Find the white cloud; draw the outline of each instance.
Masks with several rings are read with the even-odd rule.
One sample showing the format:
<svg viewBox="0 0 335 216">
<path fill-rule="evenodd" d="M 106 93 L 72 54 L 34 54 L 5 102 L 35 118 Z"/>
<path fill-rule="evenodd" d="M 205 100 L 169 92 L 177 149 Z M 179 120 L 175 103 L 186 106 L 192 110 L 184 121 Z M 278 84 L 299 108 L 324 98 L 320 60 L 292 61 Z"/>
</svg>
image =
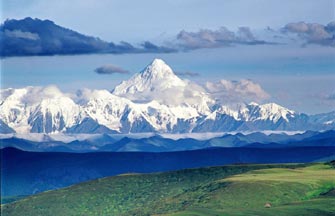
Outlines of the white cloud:
<svg viewBox="0 0 335 216">
<path fill-rule="evenodd" d="M 207 82 L 205 85 L 206 89 L 212 96 L 214 98 L 222 103 L 232 103 L 249 102 L 253 101 L 260 102 L 269 98 L 270 96 L 260 85 L 250 80 L 244 79 L 237 81 L 232 81 L 223 79 L 217 82 Z"/>
<path fill-rule="evenodd" d="M 25 39 L 34 40 L 39 40 L 40 38 L 38 34 L 29 32 L 25 32 L 20 30 L 13 30 L 11 31 L 6 29 L 5 32 L 6 36 L 8 37 L 12 37 Z"/>
<path fill-rule="evenodd" d="M 22 99 L 24 103 L 31 104 L 37 103 L 46 98 L 56 98 L 60 97 L 65 96 L 65 94 L 61 92 L 57 86 L 53 85 L 48 85 L 50 86 L 42 87 L 37 86 L 35 87 L 27 87 L 27 92 Z"/>
<path fill-rule="evenodd" d="M 183 104 L 187 104 L 196 106 L 205 103 L 210 102 L 211 100 L 205 90 L 200 86 L 195 83 L 188 81 L 184 80 L 186 84 L 185 86 L 171 86 L 168 88 L 160 88 L 158 85 L 154 90 L 150 89 L 146 89 L 140 92 L 136 92 L 136 94 L 121 95 L 133 101 L 138 102 L 148 102 L 154 100 L 160 103 L 172 106 L 177 106 Z"/>
</svg>

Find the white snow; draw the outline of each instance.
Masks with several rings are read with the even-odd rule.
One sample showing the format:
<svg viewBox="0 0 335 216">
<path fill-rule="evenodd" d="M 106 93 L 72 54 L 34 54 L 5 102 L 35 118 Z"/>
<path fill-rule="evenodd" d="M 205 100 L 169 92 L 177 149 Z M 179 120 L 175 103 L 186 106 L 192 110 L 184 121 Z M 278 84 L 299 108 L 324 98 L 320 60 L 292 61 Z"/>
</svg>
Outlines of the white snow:
<svg viewBox="0 0 335 216">
<path fill-rule="evenodd" d="M 49 86 L 44 88 L 38 87 L 30 87 L 12 90 L 10 95 L 8 95 L 2 102 L 0 108 L 0 118 L 10 127 L 15 129 L 19 133 L 28 133 L 32 128 L 32 123 L 35 121 L 40 121 L 40 123 L 44 128 L 46 123 L 45 119 L 47 115 L 51 117 L 53 132 L 58 132 L 77 123 L 80 116 L 81 109 L 80 109 L 79 105 L 75 104 L 73 100 L 59 91 L 55 86 Z"/>
<path fill-rule="evenodd" d="M 180 79 L 164 61 L 160 59 L 155 59 L 152 63 L 147 66 L 144 70 L 136 74 L 128 80 L 124 81 L 113 90 L 113 94 L 130 99 L 134 102 L 149 102 L 153 100 L 168 106 L 180 106 L 193 107 L 202 113 L 210 112 L 208 105 L 213 103 L 214 101 L 204 89 L 198 85 L 189 81 Z"/>
</svg>

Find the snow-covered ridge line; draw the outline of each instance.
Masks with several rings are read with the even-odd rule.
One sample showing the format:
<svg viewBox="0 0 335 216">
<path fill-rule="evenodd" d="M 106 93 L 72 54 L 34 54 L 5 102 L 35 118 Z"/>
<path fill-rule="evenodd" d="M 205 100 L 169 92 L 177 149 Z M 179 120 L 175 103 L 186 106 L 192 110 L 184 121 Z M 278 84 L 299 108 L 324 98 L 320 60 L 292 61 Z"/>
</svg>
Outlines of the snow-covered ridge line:
<svg viewBox="0 0 335 216">
<path fill-rule="evenodd" d="M 235 109 L 215 99 L 202 87 L 187 80 L 183 80 L 176 76 L 173 71 L 163 60 L 156 59 L 143 70 L 119 85 L 111 92 L 106 90 L 90 90 L 86 89 L 78 91 L 76 95 L 67 94 L 60 91 L 56 86 L 38 87 L 31 86 L 19 89 L 1 89 L 0 94 L 0 133 L 46 133 L 55 134 L 60 133 L 79 134 L 120 133 L 190 133 L 242 131 L 281 130 L 291 131 L 304 130 L 323 130 L 335 128 L 334 114 L 314 117 L 298 113 L 274 103 L 261 104 L 253 103 L 245 104 L 241 103 Z M 321 123 L 318 119 L 322 119 Z"/>
</svg>

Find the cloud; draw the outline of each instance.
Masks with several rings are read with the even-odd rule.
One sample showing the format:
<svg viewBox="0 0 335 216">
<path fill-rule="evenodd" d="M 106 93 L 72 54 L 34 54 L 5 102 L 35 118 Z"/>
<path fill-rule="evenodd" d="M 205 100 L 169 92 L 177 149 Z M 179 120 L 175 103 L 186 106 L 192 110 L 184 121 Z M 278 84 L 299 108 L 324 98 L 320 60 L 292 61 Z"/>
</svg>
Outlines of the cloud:
<svg viewBox="0 0 335 216">
<path fill-rule="evenodd" d="M 29 17 L 21 20 L 10 19 L 5 21 L 0 27 L 0 40 L 2 44 L 0 51 L 0 56 L 19 56 L 42 55 L 59 55 L 97 53 L 110 53 L 114 54 L 135 53 L 165 53 L 176 52 L 177 50 L 169 47 L 159 46 L 147 41 L 146 41 L 138 46 L 135 46 L 127 42 L 123 41 L 119 43 L 107 42 L 98 38 L 84 35 L 69 29 L 60 26 L 49 20 L 33 19 Z"/>
<path fill-rule="evenodd" d="M 20 30 L 12 30 L 14 31 L 8 30 L 6 29 L 4 32 L 7 37 L 12 37 L 25 39 L 32 40 L 39 40 L 40 38 L 38 34 L 29 32 L 24 32 Z"/>
<path fill-rule="evenodd" d="M 186 77 L 193 77 L 200 76 L 200 74 L 196 72 L 193 72 L 187 71 L 185 72 L 175 72 L 176 75 Z"/>
<path fill-rule="evenodd" d="M 104 65 L 95 69 L 95 72 L 98 74 L 114 74 L 116 73 L 121 74 L 127 74 L 130 72 L 122 68 L 111 64 L 106 64 L 108 65 Z"/>
<path fill-rule="evenodd" d="M 206 90 L 211 94 L 213 98 L 222 103 L 226 103 L 253 102 L 260 102 L 271 97 L 260 85 L 250 80 L 244 79 L 237 81 L 232 81 L 223 79 L 217 82 L 207 82 L 205 85 Z"/>
<path fill-rule="evenodd" d="M 137 52 L 137 48 L 134 47 L 134 46 L 127 42 L 123 41 L 122 41 L 118 44 L 114 44 L 116 43 L 111 42 L 105 47 L 101 47 L 101 51 L 109 53 L 119 54 L 126 53 L 130 53 Z"/>
<path fill-rule="evenodd" d="M 316 44 L 335 47 L 335 22 L 331 22 L 325 26 L 320 24 L 300 22 L 296 23 L 289 23 L 279 30 L 274 30 L 269 27 L 259 35 L 260 38 L 256 37 L 249 27 L 239 27 L 237 31 L 232 31 L 224 27 L 215 30 L 209 29 L 202 29 L 195 32 L 191 32 L 183 30 L 178 33 L 173 40 L 166 41 L 163 46 L 155 44 L 150 41 L 145 41 L 139 44 L 134 45 L 128 42 L 124 41 L 117 43 L 104 41 L 96 37 L 88 36 L 60 26 L 49 20 L 33 19 L 29 17 L 21 20 L 10 19 L 5 21 L 0 27 L 0 39 L 2 46 L 0 50 L 0 56 L 5 57 L 12 56 L 51 55 L 69 55 L 95 53 L 110 53 L 114 54 L 139 53 L 169 53 L 187 51 L 204 48 L 215 48 L 228 47 L 236 45 L 252 45 L 275 44 L 279 45 L 285 43 L 296 42 L 297 40 L 292 40 L 292 34 L 299 41 L 303 40 L 303 45 L 310 44 Z M 185 74 L 185 76 L 193 76 L 190 74 Z"/>
<path fill-rule="evenodd" d="M 141 44 L 141 45 L 143 52 L 158 53 L 169 53 L 176 52 L 178 51 L 174 48 L 167 47 L 163 46 L 158 46 L 148 41 L 145 41 L 145 42 Z"/>
<path fill-rule="evenodd" d="M 331 93 L 325 96 L 325 98 L 326 100 L 330 100 L 335 101 L 335 92 Z"/>
<path fill-rule="evenodd" d="M 99 90 L 95 89 L 81 88 L 83 89 L 79 89 L 74 93 L 76 94 L 71 95 L 71 98 L 77 103 L 81 105 L 88 103 L 89 101 L 90 100 L 94 98 L 101 98 L 105 96 L 103 95 L 108 95 L 111 93 L 107 90 Z"/>
<path fill-rule="evenodd" d="M 251 28 L 245 27 L 240 27 L 238 30 L 237 34 L 241 41 L 248 41 L 252 42 L 253 41 L 257 41 L 255 37 L 252 33 L 250 29 Z"/>
<path fill-rule="evenodd" d="M 314 98 L 318 100 L 315 101 L 315 104 L 320 105 L 331 107 L 335 107 L 335 91 L 331 91 L 329 92 L 320 92 L 312 93 L 308 95 L 310 98 Z"/>
<path fill-rule="evenodd" d="M 317 44 L 325 46 L 330 46 L 334 47 L 335 45 L 335 21 L 329 23 L 329 24 L 325 26 L 321 24 L 315 23 L 309 23 L 301 22 L 293 23 L 289 23 L 282 28 L 282 32 L 288 34 L 288 33 L 297 35 L 299 39 L 303 40 L 305 45 L 306 44 Z"/>
<path fill-rule="evenodd" d="M 217 48 L 226 46 L 230 46 L 234 44 L 242 44 L 253 45 L 270 43 L 265 41 L 256 39 L 256 38 L 248 27 L 240 27 L 236 33 L 227 29 L 226 27 L 222 27 L 217 30 L 202 29 L 197 32 L 188 32 L 184 30 L 179 33 L 176 38 L 178 43 L 181 48 L 188 50 L 204 48 Z"/>
<path fill-rule="evenodd" d="M 37 103 L 46 98 L 58 98 L 64 96 L 65 96 L 65 94 L 61 92 L 59 88 L 55 85 L 48 85 L 50 86 L 41 87 L 37 86 L 31 87 L 27 87 L 26 90 L 27 91 L 23 98 L 22 99 L 23 102 L 29 104 L 33 104 Z"/>
<path fill-rule="evenodd" d="M 134 102 L 139 103 L 147 103 L 151 101 L 156 101 L 165 105 L 170 106 L 178 106 L 183 104 L 187 104 L 195 107 L 202 106 L 205 102 L 215 102 L 209 96 L 205 89 L 201 86 L 195 83 L 188 80 L 183 80 L 183 84 L 177 83 L 166 85 L 166 82 L 159 80 L 158 82 L 154 81 L 150 84 L 150 88 L 147 88 L 144 84 L 144 87 L 140 87 L 143 89 L 132 91 L 132 90 L 124 92 L 125 91 L 112 91 L 112 93 L 118 96 L 126 98 Z M 131 87 L 135 87 L 133 84 Z"/>
</svg>

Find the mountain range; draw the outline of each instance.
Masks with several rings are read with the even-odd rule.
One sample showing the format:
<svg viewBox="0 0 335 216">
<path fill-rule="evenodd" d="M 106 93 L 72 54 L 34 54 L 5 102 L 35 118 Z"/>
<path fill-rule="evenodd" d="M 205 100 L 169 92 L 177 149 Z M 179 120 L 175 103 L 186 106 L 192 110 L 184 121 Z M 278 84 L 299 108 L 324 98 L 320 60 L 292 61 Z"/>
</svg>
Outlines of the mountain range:
<svg viewBox="0 0 335 216">
<path fill-rule="evenodd" d="M 15 135 L 0 138 L 0 149 L 11 147 L 26 151 L 41 152 L 74 152 L 78 153 L 89 152 L 167 152 L 217 148 L 240 147 L 267 148 L 282 148 L 305 147 L 315 146 L 320 147 L 335 147 L 335 131 L 316 132 L 314 131 L 306 131 L 305 133 L 301 133 L 290 135 L 284 133 L 267 135 L 263 133 L 258 132 L 247 134 L 238 133 L 234 134 L 227 134 L 211 138 L 202 139 L 188 138 L 182 138 L 174 139 L 167 137 L 163 137 L 166 135 L 159 135 L 131 137 L 117 137 L 111 134 L 87 135 L 83 137 L 72 138 L 64 136 L 61 138 L 45 134 L 41 136 L 34 134 L 30 137 L 22 137 Z M 335 156 L 335 151 L 331 153 Z"/>
<path fill-rule="evenodd" d="M 117 86 L 111 92 L 107 90 L 90 90 L 86 89 L 80 90 L 74 95 L 61 92 L 56 86 L 38 87 L 31 86 L 18 89 L 10 88 L 1 90 L 0 113 L 0 133 L 60 133 L 97 133 L 116 134 L 153 132 L 166 133 L 190 133 L 240 131 L 280 130 L 284 131 L 328 130 L 335 129 L 335 112 L 315 115 L 309 115 L 293 111 L 274 103 L 261 104 L 253 103 L 240 103 L 234 107 L 224 104 L 203 87 L 188 80 L 180 79 L 162 59 L 156 59 L 143 70 Z"/>
</svg>

